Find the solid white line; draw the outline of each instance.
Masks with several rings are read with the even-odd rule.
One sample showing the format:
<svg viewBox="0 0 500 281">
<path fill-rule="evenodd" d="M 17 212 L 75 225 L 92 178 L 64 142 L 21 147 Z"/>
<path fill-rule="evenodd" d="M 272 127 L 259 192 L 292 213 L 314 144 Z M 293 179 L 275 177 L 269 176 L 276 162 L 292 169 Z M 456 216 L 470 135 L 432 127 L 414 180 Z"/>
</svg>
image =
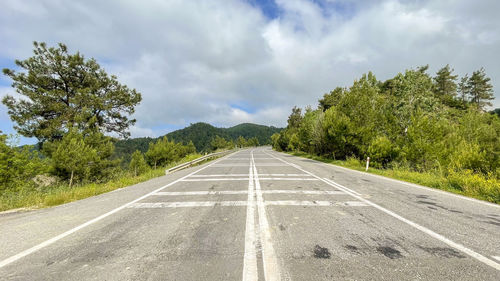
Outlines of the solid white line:
<svg viewBox="0 0 500 281">
<path fill-rule="evenodd" d="M 158 192 L 151 195 L 153 196 L 185 196 L 208 195 L 235 195 L 248 194 L 248 190 L 234 190 L 232 191 L 198 191 L 176 192 Z M 262 194 L 294 194 L 317 195 L 346 195 L 346 193 L 338 190 L 334 191 L 312 190 L 261 190 Z"/>
<path fill-rule="evenodd" d="M 181 181 L 186 182 L 193 182 L 212 181 L 245 181 L 250 179 L 248 178 L 197 178 L 195 179 L 185 179 Z M 265 177 L 260 179 L 261 180 L 265 180 L 270 181 L 268 180 L 287 181 L 316 181 L 319 179 L 313 178 L 289 178 L 269 177 Z"/>
<path fill-rule="evenodd" d="M 236 164 L 218 164 L 211 167 L 248 167 L 248 165 L 246 164 L 238 164 L 234 163 Z"/>
<path fill-rule="evenodd" d="M 186 202 L 166 202 L 144 203 L 136 203 L 132 204 L 127 208 L 163 208 L 196 207 L 202 207 L 225 206 L 246 206 L 248 201 L 188 201 Z"/>
<path fill-rule="evenodd" d="M 344 187 L 331 180 L 327 178 L 322 178 L 325 180 L 329 182 L 330 184 L 331 185 L 332 185 L 338 188 L 342 188 Z M 353 190 L 352 191 L 352 192 L 359 196 L 361 196 L 361 194 Z"/>
<path fill-rule="evenodd" d="M 259 216 L 259 225 L 261 241 L 262 251 L 262 258 L 263 262 L 264 276 L 266 281 L 276 281 L 281 280 L 281 276 L 279 267 L 272 241 L 269 225 L 267 218 L 263 197 L 261 190 L 258 173 L 255 164 L 253 157 L 253 150 L 251 153 L 252 163 L 252 167 L 254 172 L 253 177 L 255 181 L 255 185 L 257 202 L 257 208 Z"/>
<path fill-rule="evenodd" d="M 287 200 L 277 200 L 275 201 L 267 201 L 266 200 L 265 205 L 270 205 L 291 206 L 336 206 L 357 207 L 361 207 L 368 206 L 367 204 L 362 202 L 356 201 L 339 202 L 327 201 L 309 201 Z"/>
<path fill-rule="evenodd" d="M 279 176 L 277 177 L 281 176 L 294 177 L 292 176 L 301 177 L 309 177 L 309 175 L 307 174 L 261 174 L 263 173 L 259 174 L 259 176 L 269 176 L 274 177 Z"/>
<path fill-rule="evenodd" d="M 189 177 L 192 178 L 201 178 L 208 177 L 206 178 L 215 177 L 247 177 L 250 175 L 248 174 L 212 174 L 210 175 L 193 175 Z M 279 177 L 285 176 L 286 177 L 310 177 L 310 175 L 306 174 L 259 174 L 260 176 Z"/>
<path fill-rule="evenodd" d="M 248 167 L 248 165 L 246 164 L 241 164 L 236 163 L 232 164 L 218 164 L 211 167 Z M 277 163 L 265 163 L 256 165 L 258 167 L 280 167 L 289 166 L 287 165 Z"/>
<path fill-rule="evenodd" d="M 250 161 L 249 173 L 249 177 L 247 207 L 246 227 L 245 234 L 245 241 L 243 273 L 242 281 L 253 281 L 258 280 L 257 253 L 256 249 L 257 241 L 256 237 L 255 228 L 255 207 L 253 173 L 252 167 Z"/>
<path fill-rule="evenodd" d="M 246 181 L 250 179 L 247 177 L 245 178 L 212 178 L 200 179 L 202 178 L 194 179 L 184 179 L 181 181 L 186 182 L 195 182 L 212 181 Z"/>
<path fill-rule="evenodd" d="M 500 271 L 500 264 L 480 254 L 437 233 L 427 228 L 405 218 L 393 212 L 370 201 L 356 194 L 350 189 L 337 183 L 334 185 L 327 181 L 299 167 L 300 170 L 313 176 L 332 186 L 336 187 L 344 191 L 353 197 L 372 206 L 385 213 L 415 228 L 423 232 L 436 239 L 441 241 L 450 246 L 469 255 L 477 260 L 494 268 Z M 275 157 L 277 159 L 282 161 L 282 162 L 286 163 L 288 162 L 279 158 Z M 274 157 L 273 156 L 268 153 L 270 156 Z"/>
<path fill-rule="evenodd" d="M 319 179 L 313 178 L 287 178 L 269 177 L 263 177 L 265 178 L 260 178 L 260 180 L 270 180 L 287 181 L 316 181 Z"/>
<path fill-rule="evenodd" d="M 254 166 L 257 167 L 285 167 L 289 165 L 286 165 L 278 163 L 269 163 L 255 164 L 254 162 Z"/>
<path fill-rule="evenodd" d="M 261 192 L 264 194 L 297 194 L 316 195 L 337 195 L 341 194 L 345 195 L 345 192 L 341 191 L 331 191 L 311 190 L 262 190 Z"/>
<path fill-rule="evenodd" d="M 458 194 L 453 193 L 442 190 L 421 185 L 391 178 L 366 172 L 351 169 L 333 164 L 329 164 L 336 168 L 341 169 L 346 171 L 360 174 L 366 176 L 374 177 L 380 179 L 397 183 L 410 187 L 414 187 L 420 189 L 433 192 L 442 194 L 453 197 L 489 206 L 491 207 L 500 208 L 499 204 L 492 203 L 477 199 Z M 319 163 L 317 164 L 326 164 L 316 160 L 310 159 L 309 160 Z"/>
<path fill-rule="evenodd" d="M 195 173 L 207 168 L 216 163 L 224 159 L 222 158 L 212 163 L 197 170 L 168 184 L 159 188 L 136 199 L 95 218 L 69 230 L 39 244 L 21 252 L 4 260 L 0 261 L 0 268 L 1 268 L 20 259 L 54 243 L 59 240 L 65 237 L 78 231 L 79 230 L 97 222 L 137 202 L 147 197 L 184 179 Z"/>
<path fill-rule="evenodd" d="M 245 190 L 238 190 L 234 191 L 201 191 L 181 192 L 158 192 L 151 195 L 158 196 L 184 196 L 205 195 L 234 195 L 245 194 L 249 193 Z"/>
<path fill-rule="evenodd" d="M 250 175 L 248 174 L 214 174 L 210 175 L 194 175 L 190 176 L 190 178 L 197 177 L 247 177 Z"/>
<path fill-rule="evenodd" d="M 496 259 L 496 260 L 500 261 L 500 256 L 492 256 L 492 258 Z"/>
</svg>

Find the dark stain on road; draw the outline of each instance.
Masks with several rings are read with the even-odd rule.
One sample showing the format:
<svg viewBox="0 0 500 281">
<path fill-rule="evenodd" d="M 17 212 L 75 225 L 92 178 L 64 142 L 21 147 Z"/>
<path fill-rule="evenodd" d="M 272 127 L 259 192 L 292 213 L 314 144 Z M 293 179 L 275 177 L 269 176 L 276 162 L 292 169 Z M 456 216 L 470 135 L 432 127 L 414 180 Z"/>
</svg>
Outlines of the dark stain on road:
<svg viewBox="0 0 500 281">
<path fill-rule="evenodd" d="M 318 245 L 315 245 L 314 251 L 314 256 L 315 258 L 328 259 L 331 257 L 331 253 L 329 252 L 328 248 L 325 248 Z"/>
<path fill-rule="evenodd" d="M 391 247 L 386 246 L 382 246 L 377 248 L 377 251 L 381 253 L 385 256 L 391 259 L 398 259 L 403 257 L 403 256 L 400 251 Z"/>
<path fill-rule="evenodd" d="M 282 231 L 286 230 L 286 227 L 282 224 L 280 222 L 279 227 L 279 229 Z"/>
<path fill-rule="evenodd" d="M 422 247 L 418 247 L 425 251 L 436 256 L 448 258 L 465 258 L 467 257 L 460 252 L 452 248 L 440 247 Z"/>
<path fill-rule="evenodd" d="M 483 221 L 489 224 L 500 226 L 500 222 L 492 221 Z"/>
<path fill-rule="evenodd" d="M 359 251 L 358 247 L 357 247 L 353 245 L 345 245 L 344 247 L 348 250 L 352 252 L 360 254 L 359 253 Z"/>
</svg>

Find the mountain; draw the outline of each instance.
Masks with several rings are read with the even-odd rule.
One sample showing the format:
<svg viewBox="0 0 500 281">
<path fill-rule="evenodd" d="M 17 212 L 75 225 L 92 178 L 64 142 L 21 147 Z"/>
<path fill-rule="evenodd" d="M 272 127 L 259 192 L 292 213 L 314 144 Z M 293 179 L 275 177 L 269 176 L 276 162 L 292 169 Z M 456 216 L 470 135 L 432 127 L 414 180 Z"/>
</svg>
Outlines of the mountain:
<svg viewBox="0 0 500 281">
<path fill-rule="evenodd" d="M 271 144 L 271 135 L 281 131 L 281 128 L 277 128 L 272 126 L 267 126 L 249 123 L 244 123 L 228 128 L 218 128 L 206 123 L 199 122 L 191 125 L 183 129 L 177 130 L 167 134 L 166 136 L 170 139 L 180 142 L 186 143 L 192 140 L 198 151 L 210 151 L 210 143 L 217 135 L 228 140 L 235 140 L 240 136 L 241 136 L 247 139 L 254 137 L 258 139 L 260 144 Z"/>
<path fill-rule="evenodd" d="M 246 139 L 256 137 L 260 144 L 271 144 L 270 138 L 272 134 L 280 132 L 283 128 L 277 128 L 272 126 L 268 126 L 249 123 L 244 123 L 228 128 L 218 128 L 206 123 L 200 122 L 192 124 L 188 127 L 171 132 L 166 135 L 168 139 L 186 144 L 192 140 L 198 152 L 206 152 L 210 151 L 210 142 L 217 136 L 223 137 L 227 140 L 236 140 L 240 135 Z M 133 138 L 125 140 L 120 140 L 115 143 L 115 158 L 124 158 L 124 163 L 128 163 L 130 159 L 131 154 L 136 150 L 143 152 L 147 151 L 149 143 L 157 140 L 158 138 L 143 137 L 141 138 Z"/>
</svg>

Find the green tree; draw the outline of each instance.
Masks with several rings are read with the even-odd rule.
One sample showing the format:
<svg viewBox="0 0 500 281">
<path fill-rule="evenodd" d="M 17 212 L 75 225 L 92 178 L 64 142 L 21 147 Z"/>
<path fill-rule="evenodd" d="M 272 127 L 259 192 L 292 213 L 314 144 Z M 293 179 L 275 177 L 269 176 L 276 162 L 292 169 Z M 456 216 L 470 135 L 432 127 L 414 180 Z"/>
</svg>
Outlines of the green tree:
<svg viewBox="0 0 500 281">
<path fill-rule="evenodd" d="M 17 191 L 31 186 L 33 183 L 32 179 L 37 175 L 47 172 L 47 167 L 45 159 L 42 159 L 38 153 L 32 146 L 16 147 L 9 143 L 9 137 L 0 131 L 0 193 L 3 191 Z"/>
<path fill-rule="evenodd" d="M 500 108 L 497 108 L 489 112 L 492 113 L 490 114 L 497 115 L 499 118 L 500 116 Z"/>
<path fill-rule="evenodd" d="M 247 141 L 244 137 L 240 136 L 239 136 L 236 141 L 236 143 L 237 147 L 242 148 L 242 147 L 246 147 L 247 145 Z"/>
<path fill-rule="evenodd" d="M 319 103 L 319 108 L 323 111 L 325 111 L 331 107 L 337 105 L 338 103 L 343 97 L 345 93 L 345 89 L 340 87 L 336 87 L 334 90 L 327 94 L 324 94 L 323 98 L 318 101 Z"/>
<path fill-rule="evenodd" d="M 191 154 L 196 153 L 196 148 L 192 140 L 190 140 L 186 147 L 186 153 L 187 155 Z"/>
<path fill-rule="evenodd" d="M 460 100 L 465 104 L 468 101 L 470 93 L 469 82 L 469 78 L 467 73 L 466 75 L 462 77 L 458 85 L 458 91 Z"/>
<path fill-rule="evenodd" d="M 52 166 L 55 171 L 55 173 L 64 178 L 69 180 L 70 188 L 75 180 L 80 181 L 86 179 L 90 176 L 92 167 L 98 159 L 98 152 L 85 142 L 83 135 L 71 129 L 70 132 L 63 137 L 63 139 L 52 144 L 55 148 L 52 154 Z"/>
<path fill-rule="evenodd" d="M 211 146 L 212 150 L 223 149 L 227 148 L 229 145 L 228 141 L 224 138 L 217 135 L 216 135 L 214 139 L 211 142 Z"/>
<path fill-rule="evenodd" d="M 299 128 L 301 120 L 302 120 L 302 110 L 296 106 L 292 109 L 292 112 L 290 116 L 288 118 L 288 128 Z"/>
<path fill-rule="evenodd" d="M 477 109 L 484 110 L 485 106 L 490 106 L 492 105 L 490 101 L 494 99 L 493 91 L 493 87 L 490 82 L 491 78 L 487 77 L 484 68 L 482 68 L 473 72 L 473 73 L 468 81 L 468 87 L 470 91 L 471 102 L 476 105 Z"/>
<path fill-rule="evenodd" d="M 148 167 L 143 155 L 140 151 L 136 150 L 132 155 L 131 160 L 129 166 L 129 171 L 133 173 L 135 177 L 147 171 Z"/>
<path fill-rule="evenodd" d="M 149 144 L 149 147 L 145 155 L 149 162 L 151 166 L 152 165 L 155 170 L 160 161 L 165 157 L 164 152 L 165 152 L 165 148 L 163 147 L 167 146 L 168 141 L 166 137 L 163 137 L 163 138 Z"/>
<path fill-rule="evenodd" d="M 442 68 L 437 72 L 435 77 L 433 78 L 434 82 L 434 92 L 439 99 L 444 103 L 448 105 L 454 105 L 455 98 L 457 94 L 457 86 L 456 82 L 458 75 L 454 75 L 452 74 L 454 70 L 449 67 L 451 66 L 447 65 Z"/>
<path fill-rule="evenodd" d="M 69 54 L 66 45 L 60 43 L 57 48 L 52 47 L 48 48 L 45 43 L 34 42 L 34 56 L 24 60 L 15 60 L 15 64 L 25 71 L 20 73 L 10 69 L 3 69 L 4 74 L 14 80 L 12 85 L 23 98 L 17 99 L 9 95 L 5 96 L 2 101 L 8 108 L 8 112 L 11 118 L 16 124 L 15 128 L 22 136 L 38 138 L 41 142 L 61 139 L 70 129 L 76 128 L 80 131 L 91 130 L 102 132 L 113 132 L 122 136 L 128 136 L 128 127 L 136 121 L 127 117 L 134 112 L 134 108 L 141 100 L 141 94 L 135 90 L 119 83 L 116 76 L 107 74 L 94 59 L 86 59 L 79 53 Z"/>
<path fill-rule="evenodd" d="M 252 146 L 254 147 L 259 146 L 259 141 L 257 137 L 253 137 L 249 139 L 247 144 L 248 146 Z"/>
</svg>

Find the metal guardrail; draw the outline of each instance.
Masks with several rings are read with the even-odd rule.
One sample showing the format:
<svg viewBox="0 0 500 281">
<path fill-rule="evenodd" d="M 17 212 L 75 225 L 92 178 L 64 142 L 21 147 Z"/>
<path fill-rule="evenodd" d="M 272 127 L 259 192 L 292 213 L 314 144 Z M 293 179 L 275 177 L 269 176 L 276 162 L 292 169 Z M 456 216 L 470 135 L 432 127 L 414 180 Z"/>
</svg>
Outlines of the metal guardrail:
<svg viewBox="0 0 500 281">
<path fill-rule="evenodd" d="M 193 160 L 176 166 L 165 170 L 166 175 L 167 174 L 180 170 L 187 168 L 193 165 L 211 158 L 220 156 L 234 152 L 236 150 L 227 150 L 229 151 L 225 151 L 214 153 L 209 154 Z"/>
</svg>

